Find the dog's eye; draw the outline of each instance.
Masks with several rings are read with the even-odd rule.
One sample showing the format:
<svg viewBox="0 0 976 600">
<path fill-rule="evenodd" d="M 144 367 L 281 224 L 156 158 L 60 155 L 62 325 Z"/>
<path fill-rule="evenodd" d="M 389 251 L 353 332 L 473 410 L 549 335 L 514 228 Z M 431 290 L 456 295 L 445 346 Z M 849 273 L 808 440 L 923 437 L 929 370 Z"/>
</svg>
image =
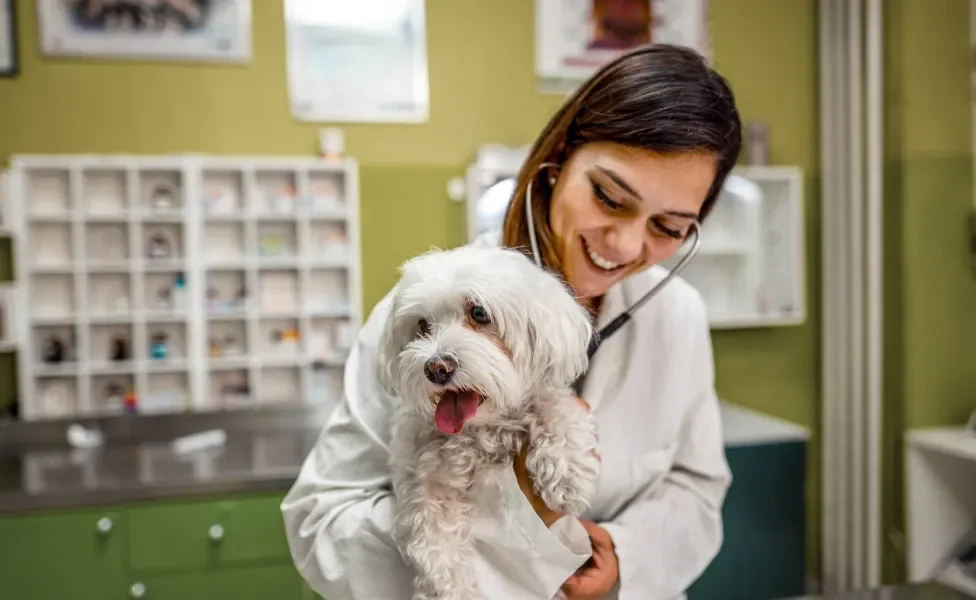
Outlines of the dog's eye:
<svg viewBox="0 0 976 600">
<path fill-rule="evenodd" d="M 490 318 L 486 309 L 479 305 L 473 305 L 470 310 L 470 317 L 477 323 L 484 325 L 490 324 Z"/>
<path fill-rule="evenodd" d="M 426 335 L 430 335 L 430 323 L 425 319 L 420 319 L 418 322 L 418 326 L 421 334 Z"/>
</svg>

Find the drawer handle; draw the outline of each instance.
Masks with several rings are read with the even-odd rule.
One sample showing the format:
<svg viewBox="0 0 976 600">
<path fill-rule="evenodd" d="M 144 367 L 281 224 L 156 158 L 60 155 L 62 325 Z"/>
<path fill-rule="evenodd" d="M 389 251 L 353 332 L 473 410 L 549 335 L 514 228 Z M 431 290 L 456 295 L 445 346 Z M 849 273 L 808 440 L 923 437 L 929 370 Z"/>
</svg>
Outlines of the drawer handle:
<svg viewBox="0 0 976 600">
<path fill-rule="evenodd" d="M 112 531 L 113 526 L 113 522 L 110 518 L 106 517 L 102 517 L 97 521 L 96 526 L 97 531 L 101 534 L 107 534 Z"/>
<path fill-rule="evenodd" d="M 130 587 L 129 594 L 131 598 L 143 598 L 146 593 L 146 586 L 142 583 L 137 582 Z"/>
<path fill-rule="evenodd" d="M 222 540 L 224 536 L 224 529 L 220 524 L 215 524 L 210 527 L 208 531 L 208 535 L 211 540 L 215 542 Z"/>
</svg>

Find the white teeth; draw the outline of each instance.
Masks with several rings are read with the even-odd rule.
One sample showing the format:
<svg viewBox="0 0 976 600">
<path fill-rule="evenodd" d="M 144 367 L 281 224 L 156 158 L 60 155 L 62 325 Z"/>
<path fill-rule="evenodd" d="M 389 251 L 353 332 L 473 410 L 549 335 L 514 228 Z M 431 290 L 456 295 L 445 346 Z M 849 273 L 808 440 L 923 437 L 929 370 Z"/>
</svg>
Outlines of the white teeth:
<svg viewBox="0 0 976 600">
<path fill-rule="evenodd" d="M 587 247 L 586 250 L 589 257 L 594 264 L 600 268 L 609 271 L 615 269 L 620 266 L 620 265 L 600 256 Z"/>
</svg>

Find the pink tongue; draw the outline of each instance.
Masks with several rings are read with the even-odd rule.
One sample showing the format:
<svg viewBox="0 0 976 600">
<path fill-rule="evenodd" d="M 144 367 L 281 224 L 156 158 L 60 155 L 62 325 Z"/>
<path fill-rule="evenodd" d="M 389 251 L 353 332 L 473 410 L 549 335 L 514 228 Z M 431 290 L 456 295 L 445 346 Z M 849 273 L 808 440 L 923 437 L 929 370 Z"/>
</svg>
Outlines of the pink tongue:
<svg viewBox="0 0 976 600">
<path fill-rule="evenodd" d="M 471 391 L 449 391 L 444 393 L 437 405 L 434 418 L 435 424 L 439 430 L 446 434 L 451 435 L 460 433 L 465 422 L 474 416 L 478 408 L 480 399 L 478 393 Z"/>
</svg>

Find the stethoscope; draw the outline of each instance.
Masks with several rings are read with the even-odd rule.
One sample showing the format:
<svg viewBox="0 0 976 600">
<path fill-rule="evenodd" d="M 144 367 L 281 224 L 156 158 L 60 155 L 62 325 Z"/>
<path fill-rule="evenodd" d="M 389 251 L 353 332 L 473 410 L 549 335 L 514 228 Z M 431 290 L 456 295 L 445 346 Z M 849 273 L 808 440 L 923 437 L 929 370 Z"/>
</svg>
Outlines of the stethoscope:
<svg viewBox="0 0 976 600">
<path fill-rule="evenodd" d="M 694 221 L 690 226 L 689 235 L 693 232 L 694 236 L 691 247 L 688 251 L 667 275 L 647 292 L 611 321 L 597 331 L 591 339 L 587 351 L 588 359 L 592 359 L 602 343 L 613 335 L 632 319 L 634 313 L 658 293 L 675 277 L 680 274 L 697 254 L 701 245 L 701 228 L 698 222 Z M 543 268 L 532 211 L 532 179 L 527 186 L 525 208 L 530 245 L 534 260 L 539 267 Z M 550 168 L 560 169 L 559 165 L 547 162 L 539 165 L 539 170 Z M 573 386 L 577 394 L 580 394 L 583 375 Z"/>
</svg>

